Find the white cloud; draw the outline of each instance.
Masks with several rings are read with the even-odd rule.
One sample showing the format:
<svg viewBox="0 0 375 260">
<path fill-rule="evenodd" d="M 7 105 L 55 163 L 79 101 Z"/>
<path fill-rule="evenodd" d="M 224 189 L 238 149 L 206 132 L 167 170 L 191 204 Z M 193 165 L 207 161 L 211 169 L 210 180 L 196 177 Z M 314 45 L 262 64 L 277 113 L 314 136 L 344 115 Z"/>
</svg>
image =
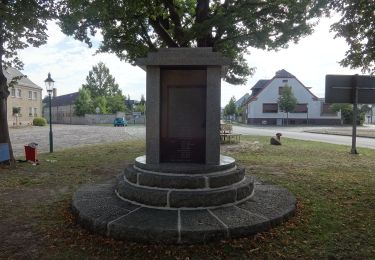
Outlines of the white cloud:
<svg viewBox="0 0 375 260">
<path fill-rule="evenodd" d="M 253 77 L 249 79 L 246 86 L 232 86 L 228 84 L 223 84 L 222 91 L 222 106 L 228 103 L 231 96 L 235 96 L 237 100 L 247 93 L 251 92 L 250 89 L 259 79 L 271 79 L 277 70 L 284 69 L 296 76 L 305 86 L 313 88 L 310 90 L 319 97 L 324 97 L 325 89 L 325 74 L 360 74 L 360 70 L 351 70 L 347 68 L 343 68 L 337 63 L 343 58 L 348 47 L 344 40 L 340 38 L 334 40 L 334 33 L 329 33 L 329 28 L 336 18 L 332 19 L 324 18 L 315 29 L 313 34 L 302 39 L 296 44 L 290 44 L 289 48 L 281 50 L 277 52 L 273 51 L 269 52 L 255 49 L 251 49 L 251 54 L 247 56 L 248 64 L 252 67 L 257 67 L 256 72 Z"/>
<path fill-rule="evenodd" d="M 60 95 L 78 91 L 92 67 L 100 61 L 105 63 L 125 94 L 135 99 L 139 99 L 141 95 L 145 93 L 146 76 L 143 70 L 118 59 L 114 54 L 105 53 L 94 55 L 95 49 L 91 49 L 85 44 L 63 34 L 55 23 L 48 23 L 48 29 L 49 40 L 47 44 L 38 48 L 29 48 L 20 52 L 20 56 L 25 64 L 24 73 L 28 75 L 30 79 L 44 88 L 44 82 L 48 72 L 50 72 Z M 333 33 L 329 33 L 329 27 L 333 19 L 322 19 L 320 23 L 316 28 L 315 33 L 303 39 L 297 44 L 290 44 L 289 48 L 274 52 L 268 52 L 251 48 L 251 53 L 247 58 L 249 65 L 257 68 L 256 72 L 253 77 L 249 79 L 247 84 L 242 86 L 233 86 L 223 81 L 222 88 L 222 106 L 228 103 L 230 98 L 234 96 L 238 99 L 250 91 L 250 89 L 259 79 L 272 78 L 277 70 L 285 69 L 296 76 L 300 81 L 308 87 L 312 87 L 312 92 L 320 97 L 324 97 L 325 74 L 353 74 L 361 72 L 340 67 L 338 61 L 344 57 L 347 46 L 343 39 L 333 39 Z M 102 36 L 98 35 L 93 39 L 97 42 Z"/>
</svg>

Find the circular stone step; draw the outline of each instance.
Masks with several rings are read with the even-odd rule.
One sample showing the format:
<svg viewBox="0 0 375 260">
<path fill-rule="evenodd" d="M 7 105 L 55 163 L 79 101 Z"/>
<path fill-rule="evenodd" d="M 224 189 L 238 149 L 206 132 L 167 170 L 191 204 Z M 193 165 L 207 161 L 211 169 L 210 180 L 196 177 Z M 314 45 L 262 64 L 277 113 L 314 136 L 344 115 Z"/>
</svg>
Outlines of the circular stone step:
<svg viewBox="0 0 375 260">
<path fill-rule="evenodd" d="M 236 205 L 211 209 L 188 210 L 184 209 L 159 209 L 141 206 L 122 200 L 116 196 L 114 191 L 117 179 L 106 183 L 81 187 L 73 196 L 72 207 L 73 211 L 81 225 L 94 232 L 117 239 L 144 242 L 150 242 L 170 244 L 202 243 L 214 240 L 220 240 L 251 235 L 268 229 L 284 221 L 293 214 L 296 208 L 296 198 L 284 188 L 272 185 L 264 185 L 257 183 L 254 188 L 254 196 Z"/>
<path fill-rule="evenodd" d="M 150 171 L 141 169 L 133 165 L 129 165 L 124 171 L 125 176 L 128 181 L 134 184 L 145 186 L 161 188 L 188 189 L 193 189 L 216 188 L 227 186 L 242 181 L 245 173 L 245 169 L 236 165 L 232 168 L 217 172 L 213 172 L 206 174 L 186 174 L 166 173 Z"/>
<path fill-rule="evenodd" d="M 218 165 L 195 164 L 191 163 L 170 163 L 150 164 L 146 164 L 146 155 L 135 158 L 135 166 L 141 169 L 150 171 L 166 173 L 185 174 L 206 174 L 211 172 L 215 172 L 222 171 L 235 167 L 235 160 L 228 156 L 220 155 L 220 161 Z"/>
<path fill-rule="evenodd" d="M 178 208 L 190 208 L 213 207 L 237 203 L 251 196 L 253 192 L 253 179 L 248 177 L 243 178 L 240 182 L 217 188 L 189 189 L 181 189 L 159 188 L 144 186 L 132 183 L 126 179 L 128 178 L 120 177 L 117 185 L 116 192 L 121 199 L 137 204 L 153 207 Z"/>
</svg>

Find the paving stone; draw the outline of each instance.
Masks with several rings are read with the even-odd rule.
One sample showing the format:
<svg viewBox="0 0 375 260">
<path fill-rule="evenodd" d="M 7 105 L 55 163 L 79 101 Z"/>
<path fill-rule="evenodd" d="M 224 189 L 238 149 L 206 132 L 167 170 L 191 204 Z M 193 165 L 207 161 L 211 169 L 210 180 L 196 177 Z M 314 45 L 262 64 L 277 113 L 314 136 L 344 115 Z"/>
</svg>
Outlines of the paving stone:
<svg viewBox="0 0 375 260">
<path fill-rule="evenodd" d="M 273 186 L 274 187 L 268 186 L 266 190 L 265 187 L 261 187 L 261 190 L 258 190 L 259 184 L 255 188 L 254 196 L 250 199 L 242 203 L 237 205 L 239 207 L 254 213 L 260 214 L 265 216 L 269 218 L 273 226 L 277 225 L 288 218 L 295 213 L 296 206 L 296 199 L 291 193 L 284 189 Z"/>
<path fill-rule="evenodd" d="M 167 195 L 168 191 L 164 190 L 160 190 L 152 188 L 148 188 L 139 186 L 134 186 L 130 184 L 125 181 L 122 181 L 117 184 L 118 192 L 123 198 L 143 204 L 151 206 L 158 206 L 163 207 L 167 206 Z"/>
<path fill-rule="evenodd" d="M 146 208 L 141 208 L 136 210 L 114 222 L 109 225 L 109 232 L 110 236 L 117 239 L 128 239 L 133 241 L 165 243 L 178 243 L 178 214 L 177 210 L 162 210 Z"/>
<path fill-rule="evenodd" d="M 214 209 L 210 211 L 217 216 L 228 228 L 229 232 L 231 238 L 238 237 L 246 235 L 251 235 L 266 230 L 270 228 L 270 224 L 269 219 L 263 216 L 259 215 L 252 214 L 239 208 L 235 206 L 231 206 L 233 207 L 229 207 Z"/>
<path fill-rule="evenodd" d="M 220 238 L 227 238 L 227 231 L 224 225 L 218 221 L 215 217 L 206 210 L 181 210 L 180 216 L 181 218 L 181 243 L 197 243 L 206 242 Z"/>
<path fill-rule="evenodd" d="M 246 177 L 246 178 L 242 185 L 240 185 L 237 189 L 237 196 L 236 200 L 239 201 L 249 196 L 253 193 L 254 188 L 254 184 L 252 179 L 250 177 Z"/>
<path fill-rule="evenodd" d="M 114 195 L 114 188 L 113 190 L 114 184 L 110 185 L 106 184 L 105 185 L 101 184 L 99 185 L 87 185 L 82 187 L 78 190 L 75 193 L 73 198 L 79 200 L 79 199 L 92 198 L 101 198 L 110 197 Z"/>
<path fill-rule="evenodd" d="M 134 168 L 134 166 L 135 165 L 131 164 L 124 170 L 124 174 L 126 178 L 129 182 L 136 183 L 137 183 L 137 172 Z"/>
<path fill-rule="evenodd" d="M 190 176 L 183 176 L 176 174 L 172 176 L 170 175 L 161 175 L 153 173 L 149 173 L 141 172 L 139 178 L 139 184 L 152 187 L 167 188 L 186 189 L 190 189 L 205 188 L 205 178 L 202 176 L 194 176 L 193 174 Z"/>
<path fill-rule="evenodd" d="M 128 213 L 133 210 L 139 207 L 122 201 L 115 197 L 111 198 L 106 198 L 86 200 L 73 201 L 72 206 L 73 211 L 77 216 L 81 224 L 85 227 L 100 234 L 105 235 L 107 228 L 107 223 L 123 215 Z"/>
<path fill-rule="evenodd" d="M 214 188 L 221 187 L 229 185 L 236 183 L 240 181 L 244 178 L 245 169 L 243 168 L 238 168 L 225 174 L 218 175 L 209 177 L 209 187 Z"/>
<path fill-rule="evenodd" d="M 173 190 L 170 194 L 169 198 L 170 206 L 176 208 L 185 207 L 189 207 L 193 208 L 200 207 L 216 206 L 236 202 L 236 190 L 233 188 L 229 189 L 226 189 L 210 191 L 211 190 L 205 191 L 177 191 Z"/>
</svg>

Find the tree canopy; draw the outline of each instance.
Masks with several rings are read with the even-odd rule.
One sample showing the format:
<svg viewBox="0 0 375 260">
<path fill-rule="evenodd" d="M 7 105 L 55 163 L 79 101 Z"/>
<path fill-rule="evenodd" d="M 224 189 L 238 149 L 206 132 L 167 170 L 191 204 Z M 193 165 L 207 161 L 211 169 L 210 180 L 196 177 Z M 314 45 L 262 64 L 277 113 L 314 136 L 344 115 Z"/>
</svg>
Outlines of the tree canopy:
<svg viewBox="0 0 375 260">
<path fill-rule="evenodd" d="M 88 113 L 93 113 L 94 111 L 94 106 L 92 98 L 89 90 L 82 88 L 80 90 L 79 88 L 79 93 L 75 101 L 75 105 L 74 110 L 75 115 L 79 116 L 83 116 Z"/>
<path fill-rule="evenodd" d="M 92 44 L 90 37 L 100 31 L 104 37 L 99 48 L 99 52 L 112 52 L 122 59 L 132 63 L 137 57 L 144 57 L 150 51 L 163 47 L 211 47 L 233 60 L 225 77 L 226 81 L 233 84 L 244 84 L 247 77 L 254 71 L 246 63 L 244 55 L 248 53 L 248 47 L 272 50 L 287 46 L 290 41 L 296 42 L 302 37 L 311 33 L 315 18 L 321 15 L 326 9 L 327 0 L 303 1 L 275 0 L 270 1 L 256 0 L 236 0 L 140 0 L 136 1 L 68 0 L 62 0 L 59 11 L 60 17 L 60 25 L 63 32 L 85 42 L 91 47 Z"/>
<path fill-rule="evenodd" d="M 286 84 L 282 89 L 282 92 L 279 98 L 278 99 L 278 104 L 281 110 L 287 113 L 287 120 L 288 118 L 289 113 L 294 111 L 297 105 L 297 100 L 293 93 L 292 88 Z"/>
<path fill-rule="evenodd" d="M 22 62 L 18 57 L 18 50 L 26 48 L 30 46 L 38 47 L 47 42 L 47 21 L 52 15 L 50 11 L 53 3 L 53 0 L 1 0 L 0 3 L 0 143 L 8 143 L 9 145 L 11 158 L 13 159 L 13 153 L 9 136 L 7 116 L 7 99 L 9 95 L 9 86 L 3 72 L 7 67 L 12 66 L 21 70 L 23 66 Z"/>
<path fill-rule="evenodd" d="M 224 115 L 227 116 L 232 116 L 236 115 L 237 111 L 235 103 L 236 101 L 235 97 L 233 96 L 230 100 L 228 104 L 224 107 Z"/>
<path fill-rule="evenodd" d="M 103 62 L 99 62 L 97 65 L 93 66 L 91 71 L 89 71 L 89 75 L 86 78 L 86 84 L 82 84 L 82 88 L 89 90 L 93 99 L 100 97 L 105 97 L 118 95 L 122 95 L 122 92 L 118 85 L 115 81 L 115 79 L 110 73 L 108 69 Z"/>
<path fill-rule="evenodd" d="M 375 72 L 375 22 L 374 18 L 375 6 L 375 1 L 362 1 L 340 0 L 331 1 L 330 7 L 334 9 L 342 15 L 341 19 L 336 23 L 331 26 L 332 30 L 336 32 L 336 37 L 343 37 L 349 46 L 349 48 L 346 52 L 346 56 L 340 63 L 342 66 L 349 67 L 353 69 L 357 68 L 361 68 L 363 72 Z"/>
</svg>

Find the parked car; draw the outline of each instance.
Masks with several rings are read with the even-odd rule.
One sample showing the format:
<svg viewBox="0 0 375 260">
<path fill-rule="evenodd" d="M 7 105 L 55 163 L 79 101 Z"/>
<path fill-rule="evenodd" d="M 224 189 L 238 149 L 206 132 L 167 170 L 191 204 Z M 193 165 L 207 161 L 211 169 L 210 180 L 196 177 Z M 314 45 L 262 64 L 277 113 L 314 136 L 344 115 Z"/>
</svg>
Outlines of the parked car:
<svg viewBox="0 0 375 260">
<path fill-rule="evenodd" d="M 121 127 L 127 126 L 128 122 L 123 118 L 115 118 L 114 123 L 115 128 L 117 126 L 123 126 Z"/>
</svg>

